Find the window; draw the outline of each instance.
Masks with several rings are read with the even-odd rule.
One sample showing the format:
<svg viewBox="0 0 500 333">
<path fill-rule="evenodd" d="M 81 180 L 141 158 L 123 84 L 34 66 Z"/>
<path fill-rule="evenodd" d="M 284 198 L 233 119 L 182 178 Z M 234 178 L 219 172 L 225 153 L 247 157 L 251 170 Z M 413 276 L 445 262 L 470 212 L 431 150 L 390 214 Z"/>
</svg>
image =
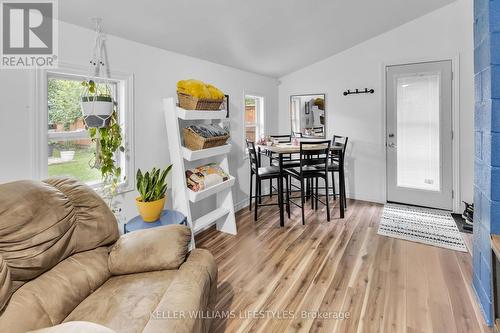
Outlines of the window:
<svg viewBox="0 0 500 333">
<path fill-rule="evenodd" d="M 82 89 L 81 82 L 86 79 L 85 70 L 68 69 L 68 71 L 45 71 L 37 73 L 37 90 L 40 94 L 38 100 L 42 110 L 39 110 L 37 123 L 43 124 L 43 129 L 40 134 L 40 141 L 36 144 L 39 163 L 39 168 L 34 175 L 42 179 L 47 177 L 62 176 L 75 178 L 95 188 L 102 186 L 101 171 L 94 168 L 96 144 L 92 142 L 81 113 L 80 100 Z M 129 190 L 133 184 L 133 168 L 131 156 L 133 146 L 130 141 L 132 130 L 129 119 L 131 114 L 130 106 L 132 105 L 130 96 L 132 80 L 131 76 L 122 76 L 117 78 L 112 77 L 108 82 L 113 99 L 118 102 L 118 120 L 122 128 L 123 145 L 126 149 L 125 153 L 117 153 L 115 160 L 121 167 L 124 181 L 120 184 L 120 191 Z M 100 84 L 97 89 L 105 89 L 104 84 Z"/>
<path fill-rule="evenodd" d="M 82 77 L 72 77 L 68 78 L 56 75 L 49 75 L 47 85 L 48 143 L 48 177 L 61 176 L 75 178 L 90 185 L 98 184 L 101 180 L 101 175 L 99 170 L 92 167 L 95 151 L 95 144 L 91 141 L 82 116 L 80 105 L 80 96 L 82 88 L 81 83 L 86 78 Z M 110 85 L 112 97 L 116 100 L 116 83 L 111 82 Z M 117 161 L 121 160 L 117 155 Z M 97 89 L 102 88 L 102 84 Z"/>
<path fill-rule="evenodd" d="M 264 134 L 263 127 L 264 98 L 259 96 L 245 95 L 245 138 L 254 142 L 260 138 Z"/>
</svg>

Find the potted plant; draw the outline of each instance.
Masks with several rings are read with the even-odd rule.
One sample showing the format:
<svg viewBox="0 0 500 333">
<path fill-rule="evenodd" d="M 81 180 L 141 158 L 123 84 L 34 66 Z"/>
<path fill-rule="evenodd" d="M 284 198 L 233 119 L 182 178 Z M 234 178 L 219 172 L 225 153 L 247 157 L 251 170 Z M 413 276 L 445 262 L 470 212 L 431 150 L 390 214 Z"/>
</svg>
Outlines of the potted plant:
<svg viewBox="0 0 500 333">
<path fill-rule="evenodd" d="M 49 142 L 48 145 L 48 157 L 52 157 L 53 155 L 55 143 L 53 142 Z"/>
<path fill-rule="evenodd" d="M 162 170 L 154 168 L 149 172 L 148 170 L 144 175 L 140 169 L 138 169 L 136 177 L 137 183 L 137 189 L 140 195 L 140 196 L 136 198 L 136 203 L 139 210 L 140 214 L 145 222 L 153 222 L 158 220 L 164 207 L 166 199 L 167 181 L 166 177 L 173 167 L 170 164 L 166 169 Z"/>
<path fill-rule="evenodd" d="M 92 80 L 88 80 L 81 82 L 84 89 L 81 99 L 81 109 L 86 125 L 91 128 L 99 128 L 108 127 L 111 119 L 115 104 L 112 99 L 109 87 L 106 83 L 104 86 L 104 91 L 100 90 L 97 84 Z"/>
<path fill-rule="evenodd" d="M 75 153 L 75 145 L 70 142 L 66 141 L 67 142 L 64 142 L 61 148 L 60 153 L 61 160 L 65 162 L 71 161 L 74 159 Z"/>
</svg>

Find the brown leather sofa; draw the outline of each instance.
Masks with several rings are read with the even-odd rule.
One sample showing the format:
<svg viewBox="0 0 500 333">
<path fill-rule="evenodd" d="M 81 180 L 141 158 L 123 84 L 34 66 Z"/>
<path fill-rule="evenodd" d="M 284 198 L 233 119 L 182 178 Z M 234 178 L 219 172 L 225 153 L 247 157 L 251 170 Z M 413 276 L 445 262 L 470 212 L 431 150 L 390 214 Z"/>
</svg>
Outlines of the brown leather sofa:
<svg viewBox="0 0 500 333">
<path fill-rule="evenodd" d="M 133 232 L 120 237 L 115 217 L 95 191 L 82 184 L 70 179 L 53 178 L 43 182 L 19 181 L 0 185 L 0 331 L 12 333 L 29 331 L 46 332 L 126 333 L 131 332 L 209 332 L 210 318 L 216 298 L 217 268 L 213 257 L 207 250 L 195 249 L 188 253 L 190 229 L 184 226 L 167 226 Z"/>
</svg>

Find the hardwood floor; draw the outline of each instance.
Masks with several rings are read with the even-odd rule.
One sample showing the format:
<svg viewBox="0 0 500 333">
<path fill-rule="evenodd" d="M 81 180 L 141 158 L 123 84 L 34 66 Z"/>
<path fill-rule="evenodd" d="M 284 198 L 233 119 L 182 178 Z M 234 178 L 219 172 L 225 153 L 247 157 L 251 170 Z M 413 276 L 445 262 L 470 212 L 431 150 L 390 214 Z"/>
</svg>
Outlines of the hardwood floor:
<svg viewBox="0 0 500 333">
<path fill-rule="evenodd" d="M 376 235 L 383 205 L 359 201 L 350 201 L 345 219 L 338 219 L 338 200 L 332 210 L 335 214 L 331 222 L 327 223 L 324 208 L 314 212 L 309 209 L 306 214 L 306 225 L 302 227 L 299 208 L 292 209 L 292 218 L 286 221 L 285 228 L 279 228 L 279 214 L 276 206 L 259 208 L 259 220 L 254 223 L 252 214 L 246 209 L 237 213 L 238 235 L 232 236 L 209 229 L 196 237 L 198 247 L 209 249 L 215 256 L 219 270 L 219 277 L 217 310 L 234 312 L 220 312 L 212 325 L 212 332 L 421 332 L 492 332 L 484 323 L 471 288 L 471 258 L 469 254 Z M 342 312 L 350 318 L 337 319 Z"/>
</svg>

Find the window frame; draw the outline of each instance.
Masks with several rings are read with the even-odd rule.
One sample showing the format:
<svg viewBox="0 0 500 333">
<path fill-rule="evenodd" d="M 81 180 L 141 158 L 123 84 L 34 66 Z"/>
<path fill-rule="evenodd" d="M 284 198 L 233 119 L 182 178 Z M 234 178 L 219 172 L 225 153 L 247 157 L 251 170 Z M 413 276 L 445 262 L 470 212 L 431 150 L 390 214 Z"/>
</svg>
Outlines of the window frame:
<svg viewBox="0 0 500 333">
<path fill-rule="evenodd" d="M 33 128 L 32 152 L 33 160 L 32 174 L 34 179 L 42 180 L 48 177 L 48 165 L 47 160 L 48 140 L 48 118 L 47 85 L 49 77 L 75 79 L 75 76 L 79 80 L 83 77 L 87 77 L 88 73 L 88 67 L 59 63 L 58 68 L 50 69 L 41 69 L 35 70 L 35 86 Z M 120 119 L 120 124 L 122 127 L 124 140 L 123 144 L 126 149 L 125 153 L 120 157 L 125 168 L 124 176 L 125 180 L 119 184 L 117 192 L 124 193 L 133 190 L 135 182 L 134 149 L 134 114 L 133 110 L 134 104 L 134 78 L 132 74 L 114 71 L 111 71 L 109 81 L 117 84 L 118 103 L 122 111 Z M 103 182 L 88 185 L 97 191 L 103 188 Z"/>
<path fill-rule="evenodd" d="M 265 133 L 265 115 L 266 103 L 267 99 L 265 95 L 248 91 L 245 91 L 243 97 L 243 110 L 242 114 L 243 124 L 243 145 L 245 154 L 245 158 L 248 158 L 248 153 L 246 147 L 246 130 L 247 126 L 246 117 L 246 98 L 249 97 L 257 99 L 256 104 L 255 121 L 254 126 L 252 123 L 251 127 L 255 126 L 256 142 L 261 138 L 259 137 Z"/>
</svg>

